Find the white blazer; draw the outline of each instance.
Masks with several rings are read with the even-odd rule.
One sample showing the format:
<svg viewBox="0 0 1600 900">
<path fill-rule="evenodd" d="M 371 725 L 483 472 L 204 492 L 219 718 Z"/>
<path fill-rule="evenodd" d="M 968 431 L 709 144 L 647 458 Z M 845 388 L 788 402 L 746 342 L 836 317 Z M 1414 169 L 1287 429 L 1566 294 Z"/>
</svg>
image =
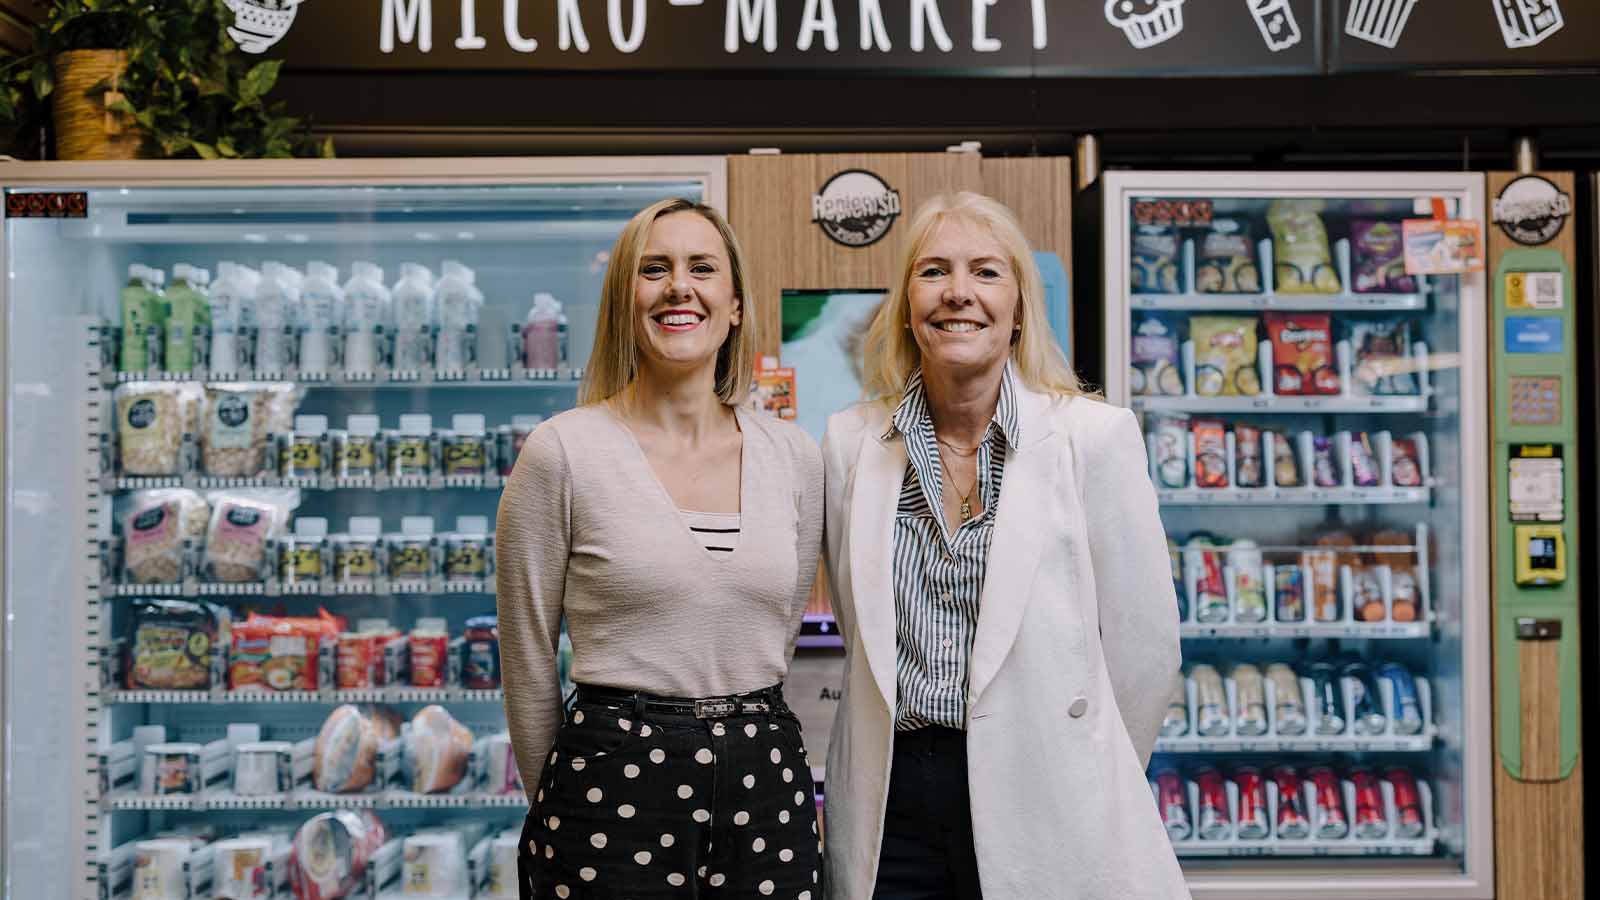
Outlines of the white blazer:
<svg viewBox="0 0 1600 900">
<path fill-rule="evenodd" d="M 1144 774 L 1180 662 L 1177 607 L 1165 542 L 1138 422 L 1132 412 L 1090 399 L 1053 397 L 1017 383 L 1020 444 L 1006 462 L 969 672 L 967 733 L 971 815 L 982 890 L 988 900 L 1170 900 L 1190 897 Z M 893 523 L 908 457 L 901 436 L 890 431 L 890 413 L 880 405 L 861 404 L 832 416 L 823 446 L 826 469 L 826 554 L 835 607 L 846 648 L 843 692 L 826 763 L 826 896 L 834 900 L 870 900 L 876 880 L 891 767 L 896 689 L 896 629 L 891 567 Z"/>
</svg>

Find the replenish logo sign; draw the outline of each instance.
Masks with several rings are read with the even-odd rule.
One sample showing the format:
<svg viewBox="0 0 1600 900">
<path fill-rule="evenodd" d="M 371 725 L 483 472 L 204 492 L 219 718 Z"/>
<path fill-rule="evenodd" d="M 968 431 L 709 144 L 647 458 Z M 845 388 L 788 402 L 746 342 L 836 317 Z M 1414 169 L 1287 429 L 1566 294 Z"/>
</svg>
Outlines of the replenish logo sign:
<svg viewBox="0 0 1600 900">
<path fill-rule="evenodd" d="M 877 242 L 886 234 L 902 211 L 901 195 L 875 174 L 864 170 L 845 170 L 831 177 L 811 199 L 812 220 L 832 240 L 847 247 L 865 247 Z"/>
<path fill-rule="evenodd" d="M 1538 246 L 1549 242 L 1558 235 L 1572 211 L 1571 197 L 1557 188 L 1552 182 L 1535 175 L 1527 175 L 1508 183 L 1492 204 L 1492 220 L 1515 242 L 1529 246 Z"/>
</svg>

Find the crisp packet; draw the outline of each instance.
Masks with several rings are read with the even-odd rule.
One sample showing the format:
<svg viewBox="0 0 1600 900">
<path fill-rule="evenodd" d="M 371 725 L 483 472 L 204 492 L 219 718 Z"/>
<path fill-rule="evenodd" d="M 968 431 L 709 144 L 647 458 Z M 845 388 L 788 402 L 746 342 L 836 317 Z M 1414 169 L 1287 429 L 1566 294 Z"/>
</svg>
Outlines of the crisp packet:
<svg viewBox="0 0 1600 900">
<path fill-rule="evenodd" d="M 1255 258 L 1256 248 L 1246 224 L 1236 219 L 1215 219 L 1200 241 L 1197 254 L 1195 278 L 1195 289 L 1201 293 L 1259 293 L 1262 288 L 1260 270 Z"/>
<path fill-rule="evenodd" d="M 1333 264 L 1326 229 L 1320 215 L 1326 205 L 1320 198 L 1283 198 L 1272 201 L 1266 215 L 1274 238 L 1274 275 L 1276 292 L 1287 294 L 1336 294 L 1341 288 L 1339 276 Z"/>
<path fill-rule="evenodd" d="M 1352 353 L 1352 390 L 1356 393 L 1370 395 L 1413 395 L 1418 393 L 1417 378 L 1410 368 L 1411 346 L 1411 327 L 1408 321 L 1389 319 L 1354 319 L 1346 321 Z"/>
<path fill-rule="evenodd" d="M 1133 293 L 1179 293 L 1179 243 L 1177 229 L 1170 225 L 1138 225 L 1132 235 L 1130 282 Z"/>
<path fill-rule="evenodd" d="M 1356 220 L 1351 223 L 1351 274 L 1353 290 L 1358 293 L 1415 293 L 1418 289 L 1416 278 L 1405 273 L 1401 226 L 1397 222 Z"/>
<path fill-rule="evenodd" d="M 1249 316 L 1195 316 L 1190 319 L 1190 336 L 1195 351 L 1195 393 L 1202 396 L 1256 396 L 1262 392 L 1257 366 L 1257 318 Z"/>
<path fill-rule="evenodd" d="M 1179 365 L 1180 341 L 1177 319 L 1169 314 L 1155 313 L 1139 313 L 1134 316 L 1131 350 L 1130 384 L 1133 395 L 1182 395 L 1184 391 Z"/>
</svg>

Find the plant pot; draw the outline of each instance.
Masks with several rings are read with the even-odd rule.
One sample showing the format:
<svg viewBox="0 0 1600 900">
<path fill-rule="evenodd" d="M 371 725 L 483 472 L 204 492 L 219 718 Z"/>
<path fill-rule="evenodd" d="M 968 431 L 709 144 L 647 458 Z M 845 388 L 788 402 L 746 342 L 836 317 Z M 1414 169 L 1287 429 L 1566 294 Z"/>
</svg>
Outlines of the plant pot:
<svg viewBox="0 0 1600 900">
<path fill-rule="evenodd" d="M 143 137 L 142 131 L 126 116 L 108 111 L 104 94 L 89 94 L 97 84 L 108 81 L 114 86 L 126 66 L 127 56 L 123 50 L 77 50 L 60 53 L 53 59 L 55 84 L 52 96 L 52 109 L 57 158 L 65 160 L 98 160 L 131 159 L 138 157 Z"/>
</svg>

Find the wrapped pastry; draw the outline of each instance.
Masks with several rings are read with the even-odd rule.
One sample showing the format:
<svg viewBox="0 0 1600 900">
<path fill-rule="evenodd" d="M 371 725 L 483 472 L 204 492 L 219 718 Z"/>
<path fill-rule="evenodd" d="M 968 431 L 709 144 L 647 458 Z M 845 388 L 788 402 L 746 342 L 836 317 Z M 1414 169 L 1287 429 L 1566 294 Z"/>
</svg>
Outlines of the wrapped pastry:
<svg viewBox="0 0 1600 900">
<path fill-rule="evenodd" d="M 303 824 L 295 834 L 290 852 L 289 871 L 291 888 L 297 900 L 336 900 L 350 895 L 360 887 L 367 864 L 386 839 L 386 832 L 380 820 L 370 811 L 339 810 L 316 815 Z"/>
<path fill-rule="evenodd" d="M 471 731 L 454 720 L 442 706 L 430 705 L 419 711 L 411 721 L 410 745 L 411 781 L 413 791 L 420 793 L 435 793 L 448 791 L 461 781 L 465 774 L 472 743 Z"/>
<path fill-rule="evenodd" d="M 316 740 L 313 767 L 313 781 L 318 790 L 330 793 L 352 793 L 364 790 L 374 779 L 380 739 L 379 727 L 355 706 L 347 704 L 336 708 L 323 725 Z"/>
</svg>

